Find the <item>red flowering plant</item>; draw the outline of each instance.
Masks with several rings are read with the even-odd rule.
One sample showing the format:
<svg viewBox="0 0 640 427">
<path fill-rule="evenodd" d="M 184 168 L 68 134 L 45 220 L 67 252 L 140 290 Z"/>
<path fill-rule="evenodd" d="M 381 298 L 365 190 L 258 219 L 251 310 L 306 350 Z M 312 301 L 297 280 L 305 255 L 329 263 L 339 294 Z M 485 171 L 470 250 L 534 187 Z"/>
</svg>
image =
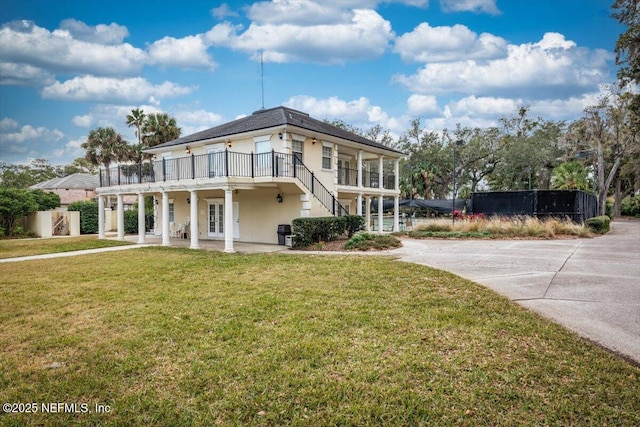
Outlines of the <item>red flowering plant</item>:
<svg viewBox="0 0 640 427">
<path fill-rule="evenodd" d="M 453 217 L 457 220 L 475 221 L 479 221 L 484 220 L 485 216 L 481 213 L 473 214 L 465 214 L 465 213 L 458 210 L 454 210 L 453 213 Z"/>
</svg>

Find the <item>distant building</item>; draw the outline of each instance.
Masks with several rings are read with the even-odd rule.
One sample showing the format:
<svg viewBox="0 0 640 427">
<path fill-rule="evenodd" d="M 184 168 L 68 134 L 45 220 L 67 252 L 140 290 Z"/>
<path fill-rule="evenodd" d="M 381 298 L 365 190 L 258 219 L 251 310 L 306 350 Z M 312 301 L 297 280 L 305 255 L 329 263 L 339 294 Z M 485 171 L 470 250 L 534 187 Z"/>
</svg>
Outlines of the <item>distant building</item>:
<svg viewBox="0 0 640 427">
<path fill-rule="evenodd" d="M 88 201 L 97 198 L 96 188 L 100 186 L 99 179 L 97 175 L 82 173 L 76 173 L 65 177 L 51 179 L 34 185 L 29 188 L 34 189 L 39 189 L 46 192 L 58 194 L 61 200 L 61 206 L 56 210 L 66 211 L 69 204 L 79 201 Z M 135 196 L 124 197 L 125 209 L 132 207 L 137 200 Z"/>
</svg>

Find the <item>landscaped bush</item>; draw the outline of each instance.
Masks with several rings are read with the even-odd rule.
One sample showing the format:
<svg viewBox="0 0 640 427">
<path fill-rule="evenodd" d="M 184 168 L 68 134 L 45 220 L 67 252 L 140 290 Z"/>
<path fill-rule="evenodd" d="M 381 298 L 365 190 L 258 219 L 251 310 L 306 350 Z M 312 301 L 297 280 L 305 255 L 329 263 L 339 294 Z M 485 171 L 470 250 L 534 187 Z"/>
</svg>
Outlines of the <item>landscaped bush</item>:
<svg viewBox="0 0 640 427">
<path fill-rule="evenodd" d="M 94 201 L 80 201 L 69 204 L 68 211 L 80 211 L 80 230 L 81 234 L 94 234 L 98 233 L 99 220 L 98 219 L 98 203 Z"/>
<path fill-rule="evenodd" d="M 336 240 L 337 238 L 346 234 L 350 235 L 362 229 L 364 225 L 364 219 L 359 216 L 341 216 L 337 217 L 296 218 L 292 221 L 293 247 L 305 247 L 319 242 Z"/>
<path fill-rule="evenodd" d="M 344 248 L 348 250 L 357 249 L 362 251 L 366 251 L 370 249 L 375 249 L 380 250 L 398 247 L 402 244 L 399 239 L 392 235 L 382 235 L 367 233 L 357 233 L 345 244 Z"/>
<path fill-rule="evenodd" d="M 124 212 L 124 228 L 125 234 L 138 234 L 138 210 L 129 210 Z"/>
<path fill-rule="evenodd" d="M 621 201 L 621 215 L 640 217 L 640 195 L 638 196 L 629 196 L 625 198 Z"/>
<path fill-rule="evenodd" d="M 604 215 L 587 219 L 586 224 L 592 232 L 600 234 L 606 234 L 610 229 L 610 220 L 609 216 Z"/>
<path fill-rule="evenodd" d="M 357 215 L 348 215 L 350 216 L 345 216 L 347 224 L 346 225 L 347 237 L 350 238 L 356 233 L 364 229 L 365 222 L 365 218 L 361 216 Z"/>
</svg>

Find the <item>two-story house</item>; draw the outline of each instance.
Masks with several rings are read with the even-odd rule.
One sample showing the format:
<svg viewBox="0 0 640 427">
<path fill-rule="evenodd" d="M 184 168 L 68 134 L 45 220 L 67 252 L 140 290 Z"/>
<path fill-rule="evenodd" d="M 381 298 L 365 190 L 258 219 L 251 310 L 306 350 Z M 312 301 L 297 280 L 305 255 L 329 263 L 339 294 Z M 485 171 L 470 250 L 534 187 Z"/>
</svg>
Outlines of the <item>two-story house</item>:
<svg viewBox="0 0 640 427">
<path fill-rule="evenodd" d="M 99 188 L 100 236 L 104 238 L 103 211 L 106 196 L 117 196 L 118 237 L 124 239 L 123 195 L 138 195 L 140 225 L 144 223 L 144 195 L 154 195 L 158 208 L 156 233 L 162 235 L 163 245 L 169 245 L 181 224 L 180 235 L 190 238 L 190 248 L 198 248 L 200 239 L 224 239 L 226 252 L 233 252 L 233 242 L 278 243 L 278 225 L 291 223 L 294 218 L 352 214 L 365 215 L 367 227 L 371 227 L 371 203 L 374 198 L 378 202 L 376 231 L 383 232 L 383 200 L 390 197 L 395 201 L 393 229 L 398 231 L 399 175 L 399 161 L 403 153 L 311 117 L 305 113 L 284 107 L 258 110 L 249 116 L 162 144 L 146 150 L 155 156 L 152 161 L 136 165 L 124 165 L 101 171 Z M 138 243 L 145 242 L 144 227 L 140 226 Z"/>
</svg>

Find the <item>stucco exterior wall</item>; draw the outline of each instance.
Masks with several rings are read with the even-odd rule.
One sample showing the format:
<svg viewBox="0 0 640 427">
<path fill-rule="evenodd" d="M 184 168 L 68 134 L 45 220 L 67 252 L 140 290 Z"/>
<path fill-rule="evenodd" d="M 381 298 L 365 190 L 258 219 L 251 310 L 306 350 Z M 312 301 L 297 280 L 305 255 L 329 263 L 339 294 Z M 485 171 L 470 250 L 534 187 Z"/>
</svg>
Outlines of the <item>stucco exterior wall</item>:
<svg viewBox="0 0 640 427">
<path fill-rule="evenodd" d="M 279 224 L 291 224 L 293 219 L 305 216 L 303 212 L 308 207 L 309 216 L 330 216 L 329 212 L 312 195 L 306 204 L 303 200 L 302 193 L 286 193 L 275 186 L 274 188 L 245 189 L 233 190 L 233 202 L 237 203 L 239 236 L 233 240 L 249 242 L 278 244 L 278 238 L 277 229 Z M 223 240 L 222 236 L 213 237 L 209 235 L 209 203 L 224 203 L 225 194 L 223 190 L 198 191 L 198 239 L 216 239 Z M 187 217 L 191 222 L 190 213 L 190 204 L 186 201 L 190 196 L 190 192 L 170 192 L 168 198 L 174 202 L 174 215 L 176 226 L 186 223 Z M 158 223 L 162 222 L 161 196 L 159 195 Z M 276 201 L 278 193 L 284 198 L 281 204 Z M 161 234 L 161 227 L 156 227 L 157 234 Z"/>
</svg>

